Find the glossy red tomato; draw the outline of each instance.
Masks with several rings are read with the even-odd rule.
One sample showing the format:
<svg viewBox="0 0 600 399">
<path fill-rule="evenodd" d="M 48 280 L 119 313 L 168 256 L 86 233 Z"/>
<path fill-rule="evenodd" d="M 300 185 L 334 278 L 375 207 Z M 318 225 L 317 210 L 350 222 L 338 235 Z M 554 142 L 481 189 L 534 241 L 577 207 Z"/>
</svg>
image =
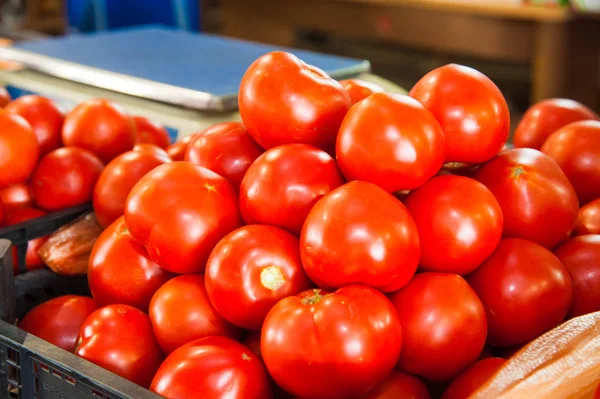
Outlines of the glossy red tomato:
<svg viewBox="0 0 600 399">
<path fill-rule="evenodd" d="M 359 79 L 349 79 L 340 81 L 340 83 L 348 93 L 349 93 L 352 105 L 353 105 L 375 93 L 385 92 L 384 88 L 374 83 L 369 82 Z"/>
<path fill-rule="evenodd" d="M 219 240 L 239 226 L 241 222 L 238 211 L 236 194 L 233 188 L 224 178 L 209 170 L 187 162 L 174 162 L 159 166 L 144 176 L 132 189 L 126 202 L 125 211 L 125 220 L 128 228 L 134 239 L 145 246 L 151 258 L 165 269 L 180 274 L 200 272 L 204 270 L 210 252 Z"/>
<path fill-rule="evenodd" d="M 15 114 L 0 110 L 0 155 L 0 188 L 3 189 L 9 186 L 27 181 L 36 166 L 39 156 L 40 149 L 35 135 L 32 129 L 25 119 Z"/>
<path fill-rule="evenodd" d="M 521 239 L 503 239 L 494 253 L 473 273 L 467 279 L 482 301 L 486 310 L 488 322 L 488 341 L 492 346 L 507 347 L 526 343 L 562 322 L 570 307 L 572 298 L 572 284 L 567 270 L 549 250 L 535 243 Z"/>
<path fill-rule="evenodd" d="M 248 133 L 243 124 L 235 122 L 218 123 L 195 135 L 187 149 L 185 160 L 204 167 L 224 177 L 238 190 L 242 180 L 251 164 L 262 154 L 263 150 Z"/>
<path fill-rule="evenodd" d="M 467 399 L 488 381 L 506 362 L 506 360 L 498 357 L 490 357 L 479 361 L 471 366 L 454 379 L 443 394 L 442 399 Z"/>
<path fill-rule="evenodd" d="M 35 203 L 40 207 L 47 210 L 57 210 L 87 203 L 91 201 L 95 185 L 99 178 L 104 166 L 100 159 L 90 152 L 80 148 L 67 147 L 54 150 L 41 159 L 31 178 L 31 189 Z"/>
<path fill-rule="evenodd" d="M 575 235 L 596 234 L 600 234 L 600 198 L 585 205 L 580 209 L 579 214 L 578 220 L 574 231 Z"/>
<path fill-rule="evenodd" d="M 3 108 L 12 101 L 12 98 L 10 94 L 6 89 L 4 86 L 0 86 L 0 108 Z"/>
<path fill-rule="evenodd" d="M 174 143 L 167 147 L 166 151 L 173 161 L 184 161 L 186 152 L 189 145 L 195 136 L 195 134 L 191 134 Z"/>
<path fill-rule="evenodd" d="M 420 379 L 416 377 L 398 370 L 393 370 L 384 381 L 368 392 L 365 396 L 361 396 L 361 399 L 430 399 L 431 397 L 425 384 Z"/>
<path fill-rule="evenodd" d="M 160 287 L 173 276 L 150 259 L 143 247 L 133 240 L 125 225 L 123 217 L 120 217 L 103 231 L 95 243 L 89 260 L 88 279 L 90 290 L 96 302 L 100 306 L 112 304 L 125 304 L 133 306 L 143 311 L 147 311 L 151 298 Z"/>
<path fill-rule="evenodd" d="M 397 361 L 402 347 L 402 329 L 394 307 L 384 295 L 369 287 L 350 284 L 331 294 L 317 289 L 283 299 L 274 306 L 267 316 L 262 329 L 261 350 L 265 364 L 276 383 L 292 395 L 310 398 L 327 398 L 331 399 L 353 397 L 363 394 L 380 382 L 390 373 Z"/>
<path fill-rule="evenodd" d="M 600 235 L 596 234 L 590 234 L 577 237 L 569 240 L 554 250 L 554 253 L 567 269 L 571 278 L 573 286 L 573 298 L 569 315 L 575 317 L 585 314 L 600 311 Z"/>
<path fill-rule="evenodd" d="M 28 183 L 19 183 L 0 189 L 0 198 L 3 202 L 5 211 L 7 215 L 16 210 L 22 208 L 32 208 L 34 205 L 30 187 Z"/>
<path fill-rule="evenodd" d="M 161 347 L 166 354 L 170 353 L 179 347 L 196 339 L 209 336 L 224 336 L 236 339 L 240 336 L 241 330 L 231 324 L 220 315 L 211 304 L 206 292 L 204 275 L 186 275 L 176 277 L 170 280 L 157 290 L 150 303 L 149 312 L 155 335 Z"/>
<path fill-rule="evenodd" d="M 307 215 L 317 201 L 327 193 L 343 184 L 343 179 L 334 159 L 325 152 L 317 148 L 304 144 L 289 144 L 269 149 L 251 165 L 242 181 L 239 200 L 240 210 L 244 221 L 248 224 L 265 224 L 280 227 L 293 233 L 299 235 Z"/>
<path fill-rule="evenodd" d="M 28 271 L 44 267 L 44 263 L 38 253 L 39 248 L 46 242 L 48 236 L 44 236 L 36 239 L 29 240 L 27 244 L 27 249 L 25 257 L 25 266 Z M 13 211 L 4 221 L 4 225 L 8 226 L 23 222 L 40 217 L 44 216 L 48 213 L 39 209 L 31 208 L 20 208 Z M 17 247 L 13 246 L 12 250 L 13 266 L 13 270 L 15 275 L 19 273 L 17 258 L 18 259 Z"/>
<path fill-rule="evenodd" d="M 171 161 L 170 157 L 167 152 L 163 149 L 153 144 L 143 143 L 141 144 L 136 144 L 133 149 L 133 151 L 142 152 L 148 152 L 146 151 L 152 152 L 160 156 L 167 158 Z"/>
<path fill-rule="evenodd" d="M 141 116 L 134 116 L 133 119 L 136 129 L 136 139 L 134 143 L 139 144 L 145 143 L 152 144 L 165 149 L 170 145 L 170 138 L 167 129 L 159 123 Z"/>
<path fill-rule="evenodd" d="M 410 283 L 390 297 L 398 313 L 403 332 L 404 349 L 400 357 L 398 365 L 404 371 L 422 376 L 433 381 L 445 381 L 454 377 L 463 369 L 478 359 L 486 341 L 487 328 L 485 310 L 480 300 L 464 279 L 458 275 L 442 273 L 425 273 L 416 275 Z"/>
<path fill-rule="evenodd" d="M 206 272 L 206 289 L 211 302 L 220 315 L 232 323 L 242 328 L 259 330 L 269 310 L 281 299 L 309 289 L 312 285 L 305 273 L 301 263 L 298 239 L 290 233 L 274 226 L 250 225 L 239 228 L 222 239 L 213 250 L 207 263 Z"/>
<path fill-rule="evenodd" d="M 249 399 L 270 399 L 272 395 L 268 376 L 261 362 L 248 348 L 241 344 L 225 337 L 206 337 L 192 342 L 178 349 L 168 356 L 157 372 L 152 382 L 151 390 L 168 399 L 206 398 Z"/>
<path fill-rule="evenodd" d="M 540 101 L 528 109 L 519 123 L 515 131 L 513 140 L 515 147 L 524 147 L 540 149 L 548 137 L 557 130 L 571 123 L 584 120 L 600 120 L 600 117 L 587 107 L 573 100 L 557 98 Z"/>
<path fill-rule="evenodd" d="M 302 262 L 308 275 L 320 288 L 338 288 L 350 284 L 364 284 L 378 289 L 384 292 L 392 292 L 402 287 L 413 277 L 419 261 L 420 251 L 418 232 L 415 223 L 402 203 L 379 187 L 367 182 L 355 181 L 346 184 L 326 195 L 313 207 L 306 220 L 301 236 L 301 252 Z"/>
<path fill-rule="evenodd" d="M 584 121 L 570 124 L 553 133 L 546 141 L 542 147 L 542 151 L 554 159 L 563 170 L 577 192 L 580 204 L 584 205 L 593 200 L 600 198 L 600 121 Z"/>
<path fill-rule="evenodd" d="M 133 149 L 136 139 L 136 129 L 132 118 L 118 105 L 103 99 L 93 99 L 81 103 L 68 113 L 65 119 L 62 134 L 62 139 L 65 146 L 79 147 L 90 151 L 97 155 L 106 164 L 120 154 Z"/>
<path fill-rule="evenodd" d="M 37 139 L 40 149 L 40 157 L 62 146 L 61 133 L 64 119 L 64 115 L 62 111 L 51 99 L 36 95 L 27 95 L 18 98 L 6 106 L 5 110 L 21 116 L 30 124 Z"/>
<path fill-rule="evenodd" d="M 261 56 L 248 68 L 241 81 L 239 92 L 239 110 L 243 121 L 249 133 L 263 148 L 268 149 L 279 145 L 293 143 L 303 143 L 312 145 L 333 153 L 336 138 L 341 122 L 351 105 L 350 96 L 341 84 L 316 67 L 307 64 L 290 53 L 276 51 Z"/>
<path fill-rule="evenodd" d="M 444 135 L 440 126 L 435 117 L 417 101 L 407 96 L 398 94 L 378 93 L 352 107 L 342 122 L 336 144 L 336 156 L 343 174 L 349 180 L 362 180 L 376 184 L 389 192 L 393 192 L 414 189 L 422 185 L 439 171 L 444 161 Z"/>
<path fill-rule="evenodd" d="M 486 76 L 478 71 L 461 65 L 450 64 L 434 70 L 425 75 L 410 91 L 410 96 L 416 99 L 432 112 L 439 122 L 444 133 L 446 149 L 445 161 L 472 164 L 482 163 L 492 158 L 500 151 L 507 140 L 510 128 L 510 119 L 509 110 L 505 99 L 498 87 Z"/>
<path fill-rule="evenodd" d="M 498 202 L 493 195 L 483 184 L 467 177 L 447 175 L 433 178 L 420 188 L 410 193 L 404 203 L 416 223 L 419 234 L 421 249 L 420 267 L 425 270 L 454 273 L 464 275 L 473 271 L 494 251 L 501 239 L 503 222 L 502 211 Z"/>
<path fill-rule="evenodd" d="M 578 203 L 575 191 L 558 165 L 551 158 L 536 150 L 523 148 L 505 151 L 489 162 L 479 168 L 474 177 L 490 189 L 500 204 L 504 218 L 503 236 L 509 237 L 523 238 L 540 244 L 550 249 L 568 238 L 575 225 L 578 215 Z"/>
<path fill-rule="evenodd" d="M 18 327 L 67 351 L 71 352 L 75 351 L 77 339 L 82 325 L 88 316 L 96 310 L 97 306 L 93 299 L 88 297 L 73 295 L 65 295 L 50 300 L 35 307 L 26 314 L 18 323 Z"/>
<path fill-rule="evenodd" d="M 142 151 L 130 151 L 120 155 L 111 161 L 102 172 L 94 189 L 93 196 L 93 203 L 94 209 L 97 219 L 101 226 L 105 227 L 109 225 L 124 214 L 125 202 L 131 190 L 138 181 L 149 172 L 160 165 L 171 162 L 169 157 L 165 154 L 161 154 L 151 151 L 146 150 Z"/>
</svg>

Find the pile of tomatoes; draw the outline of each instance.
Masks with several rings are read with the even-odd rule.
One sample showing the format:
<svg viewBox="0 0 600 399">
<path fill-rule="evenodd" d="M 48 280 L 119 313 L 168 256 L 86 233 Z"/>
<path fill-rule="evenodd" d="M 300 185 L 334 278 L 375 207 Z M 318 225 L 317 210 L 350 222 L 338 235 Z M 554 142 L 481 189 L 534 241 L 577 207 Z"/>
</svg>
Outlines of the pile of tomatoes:
<svg viewBox="0 0 600 399">
<path fill-rule="evenodd" d="M 90 256 L 88 278 L 92 298 L 76 296 L 59 297 L 35 308 L 20 321 L 20 327 L 168 398 L 430 398 L 443 394 L 444 399 L 466 398 L 487 381 L 515 351 L 569 318 L 600 310 L 600 118 L 582 105 L 570 100 L 548 100 L 532 106 L 515 132 L 515 148 L 506 148 L 510 123 L 507 103 L 496 85 L 480 71 L 449 64 L 425 75 L 406 96 L 386 93 L 382 88 L 357 80 L 339 82 L 288 53 L 274 52 L 262 56 L 250 66 L 240 84 L 239 105 L 242 122 L 220 123 L 170 146 L 168 153 L 151 146 L 135 149 L 135 123 L 114 105 L 98 100 L 84 103 L 67 115 L 60 135 L 66 147 L 47 154 L 36 167 L 38 147 L 28 125 L 7 110 L 0 116 L 31 136 L 27 157 L 36 154 L 18 179 L 29 177 L 36 203 L 47 211 L 92 198 L 97 219 L 105 227 Z M 69 181 L 86 187 L 86 194 L 73 199 L 60 180 L 76 174 Z M 1 184 L 21 184 L 3 175 Z"/>
</svg>

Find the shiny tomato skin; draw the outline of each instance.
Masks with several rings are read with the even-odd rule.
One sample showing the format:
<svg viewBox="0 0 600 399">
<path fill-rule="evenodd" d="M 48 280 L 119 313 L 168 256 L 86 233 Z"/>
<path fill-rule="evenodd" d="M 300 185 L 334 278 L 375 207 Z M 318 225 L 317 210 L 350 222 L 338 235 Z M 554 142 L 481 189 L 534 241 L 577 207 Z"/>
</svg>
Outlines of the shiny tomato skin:
<svg viewBox="0 0 600 399">
<path fill-rule="evenodd" d="M 186 151 L 185 160 L 206 168 L 224 177 L 238 190 L 243 177 L 250 166 L 264 151 L 248 133 L 243 124 L 236 122 L 226 122 L 214 125 L 194 136 Z"/>
<path fill-rule="evenodd" d="M 168 146 L 166 150 L 169 155 L 173 161 L 184 161 L 188 146 L 191 142 L 195 136 L 195 134 L 191 134 L 186 136 L 180 140 Z"/>
<path fill-rule="evenodd" d="M 558 258 L 547 249 L 535 243 L 521 239 L 511 238 L 502 240 L 494 253 L 476 270 L 467 279 L 481 300 L 486 310 L 488 325 L 488 343 L 493 346 L 506 347 L 520 345 L 528 342 L 562 322 L 570 307 L 572 299 L 572 283 L 566 268 L 562 265 Z"/>
<path fill-rule="evenodd" d="M 165 154 L 164 155 L 151 151 L 145 150 L 143 151 L 129 151 L 116 157 L 105 167 L 100 176 L 94 189 L 93 196 L 93 206 L 98 221 L 101 226 L 106 227 L 123 215 L 125 206 L 126 200 L 131 190 L 140 179 L 153 169 L 162 164 L 171 162 L 170 158 Z"/>
<path fill-rule="evenodd" d="M 332 190 L 342 185 L 344 181 L 334 159 L 325 152 L 315 147 L 304 144 L 287 144 L 268 150 L 263 154 L 250 166 L 241 183 L 239 201 L 241 214 L 246 224 L 263 224 L 276 226 L 287 230 L 294 234 L 299 235 L 307 215 L 317 201 Z"/>
<path fill-rule="evenodd" d="M 28 183 L 19 183 L 0 189 L 0 198 L 4 205 L 4 209 L 7 215 L 18 209 L 25 208 L 31 208 L 35 206 L 30 187 Z"/>
<path fill-rule="evenodd" d="M 103 231 L 96 241 L 90 256 L 88 272 L 88 282 L 92 295 L 99 306 L 104 306 L 112 304 L 126 304 L 147 312 L 150 301 L 155 292 L 174 275 L 163 269 L 150 259 L 145 249 L 133 240 L 126 228 L 123 217 L 120 217 Z"/>
<path fill-rule="evenodd" d="M 504 218 L 503 236 L 507 238 L 523 238 L 537 243 L 550 249 L 568 238 L 575 225 L 578 215 L 578 201 L 574 189 L 558 165 L 548 156 L 536 150 L 521 148 L 505 151 L 478 169 L 473 178 L 483 183 L 494 195 L 501 206 Z"/>
<path fill-rule="evenodd" d="M 506 362 L 506 360 L 498 357 L 488 357 L 490 358 L 483 359 L 472 365 L 464 371 L 452 381 L 444 393 L 441 399 L 467 399 L 488 381 Z"/>
<path fill-rule="evenodd" d="M 79 104 L 66 115 L 62 132 L 63 145 L 83 148 L 96 154 L 104 163 L 108 163 L 117 156 L 133 149 L 136 139 L 136 129 L 132 118 L 118 105 L 110 101 L 102 99 L 92 99 Z"/>
<path fill-rule="evenodd" d="M 572 238 L 555 249 L 554 253 L 566 268 L 571 278 L 573 287 L 573 298 L 569 314 L 570 317 L 576 317 L 589 313 L 600 311 L 600 235 L 596 234 L 591 234 Z"/>
<path fill-rule="evenodd" d="M 136 144 L 133 149 L 133 151 L 140 152 L 148 152 L 146 151 L 152 152 L 158 155 L 168 159 L 171 160 L 171 159 L 167 152 L 163 149 L 153 144 L 143 143 L 141 144 Z"/>
<path fill-rule="evenodd" d="M 448 64 L 430 72 L 420 79 L 408 94 L 423 104 L 438 120 L 444 133 L 446 149 L 445 154 L 445 161 L 472 164 L 483 163 L 494 157 L 502 148 L 507 140 L 510 128 L 510 119 L 509 110 L 505 99 L 498 87 L 486 76 L 478 71 L 464 66 L 453 64 Z"/>
<path fill-rule="evenodd" d="M 541 150 L 555 160 L 564 172 L 576 191 L 580 204 L 584 205 L 593 200 L 600 198 L 600 121 L 583 121 L 570 124 L 553 133 L 545 142 Z"/>
<path fill-rule="evenodd" d="M 96 310 L 97 306 L 93 299 L 85 296 L 69 295 L 54 298 L 39 305 L 30 310 L 18 323 L 19 328 L 51 343 L 69 352 L 74 352 L 76 347 L 77 340 L 81 327 L 88 316 Z"/>
<path fill-rule="evenodd" d="M 376 184 L 389 192 L 401 191 L 414 189 L 422 185 L 440 170 L 444 162 L 444 135 L 436 118 L 417 101 L 405 95 L 384 93 L 376 93 L 352 107 L 342 122 L 336 144 L 336 156 L 343 175 L 349 180 L 362 180 Z"/>
<path fill-rule="evenodd" d="M 600 234 L 600 198 L 592 201 L 580 208 L 578 220 L 574 232 L 575 235 L 595 234 Z"/>
<path fill-rule="evenodd" d="M 348 79 L 346 80 L 341 80 L 340 83 L 349 94 L 350 96 L 352 106 L 353 105 L 375 93 L 385 92 L 384 88 L 374 83 L 369 82 L 359 79 Z"/>
<path fill-rule="evenodd" d="M 127 199 L 124 214 L 127 227 L 134 239 L 145 246 L 151 258 L 165 269 L 180 274 L 203 272 L 209 255 L 218 241 L 241 224 L 235 190 L 224 178 L 209 170 L 187 162 L 173 162 L 158 166 L 143 177 L 132 189 Z"/>
<path fill-rule="evenodd" d="M 423 270 L 453 273 L 464 275 L 473 271 L 495 250 L 502 236 L 503 217 L 501 208 L 494 196 L 484 185 L 468 177 L 447 175 L 435 177 L 416 190 L 410 193 L 404 203 L 417 226 L 421 248 L 420 266 Z"/>
<path fill-rule="evenodd" d="M 246 329 L 259 330 L 269 310 L 281 299 L 309 289 L 312 285 L 305 273 L 300 259 L 299 240 L 289 232 L 273 226 L 251 225 L 239 228 L 223 238 L 214 248 L 207 263 L 206 272 L 206 288 L 208 296 L 219 314 L 233 324 Z"/>
<path fill-rule="evenodd" d="M 360 399 L 432 399 L 426 385 L 418 378 L 409 374 L 403 372 L 399 370 L 393 370 L 383 381 L 365 395 L 360 397 Z"/>
<path fill-rule="evenodd" d="M 12 101 L 12 98 L 10 94 L 6 89 L 4 86 L 0 86 L 0 108 L 3 108 Z"/>
<path fill-rule="evenodd" d="M 27 249 L 25 259 L 26 270 L 28 271 L 43 268 L 45 265 L 38 253 L 39 248 L 45 243 L 49 236 L 44 236 L 35 239 L 29 240 L 27 244 Z M 3 226 L 10 226 L 47 215 L 45 211 L 33 208 L 20 208 L 13 211 L 5 220 Z M 15 275 L 19 273 L 17 246 L 12 246 L 13 270 Z"/>
<path fill-rule="evenodd" d="M 309 144 L 332 153 L 335 147 L 335 141 L 341 122 L 351 105 L 350 96 L 340 83 L 331 78 L 321 70 L 305 63 L 292 54 L 286 52 L 276 51 L 261 56 L 248 68 L 241 81 L 238 98 L 240 115 L 249 133 L 262 148 L 269 149 L 283 144 L 296 143 Z"/>
<path fill-rule="evenodd" d="M 421 376 L 434 381 L 447 381 L 455 376 L 466 367 L 477 360 L 481 353 L 486 340 L 487 328 L 485 310 L 480 300 L 464 279 L 458 275 L 446 273 L 423 273 L 417 275 L 404 287 L 390 297 L 398 313 L 403 332 L 403 340 L 404 348 L 397 366 L 404 371 Z"/>
<path fill-rule="evenodd" d="M 6 106 L 5 110 L 23 117 L 30 125 L 37 139 L 40 149 L 40 157 L 62 146 L 61 131 L 64 119 L 64 114 L 60 108 L 50 99 L 39 95 L 27 95 L 18 98 Z"/>
<path fill-rule="evenodd" d="M 231 324 L 218 313 L 211 303 L 206 292 L 204 275 L 195 274 L 175 277 L 167 282 L 155 292 L 150 303 L 149 312 L 155 335 L 165 354 L 169 354 L 179 347 L 196 339 L 211 336 L 224 336 L 236 339 L 241 335 L 241 330 Z"/>
<path fill-rule="evenodd" d="M 25 119 L 18 115 L 8 112 L 4 110 L 0 110 L 0 152 L 2 155 L 0 158 L 0 190 L 15 184 L 26 182 L 31 175 L 38 161 L 40 150 L 37 139 L 31 127 Z"/>
<path fill-rule="evenodd" d="M 64 147 L 51 152 L 41 159 L 32 176 L 30 184 L 35 203 L 41 208 L 50 211 L 63 209 L 87 203 L 92 200 L 94 188 L 104 167 L 102 161 L 92 153 L 84 149 L 73 147 Z"/>
<path fill-rule="evenodd" d="M 402 346 L 402 329 L 394 307 L 384 295 L 372 288 L 358 285 L 348 285 L 330 294 L 316 289 L 283 299 L 272 308 L 264 322 L 261 339 L 261 352 L 267 368 L 275 382 L 291 395 L 308 398 L 325 398 L 334 399 L 360 396 L 380 382 L 392 371 L 398 359 Z"/>
<path fill-rule="evenodd" d="M 272 397 L 269 378 L 261 361 L 244 345 L 225 337 L 207 337 L 193 341 L 178 349 L 167 357 L 157 372 L 150 389 L 165 398 L 172 399 L 204 398 L 209 399 L 215 398 L 240 399 L 268 399 Z"/>
<path fill-rule="evenodd" d="M 349 284 L 363 284 L 376 288 L 383 292 L 392 292 L 404 286 L 414 275 L 419 261 L 420 249 L 418 233 L 415 223 L 402 203 L 379 187 L 368 182 L 354 181 L 344 185 L 326 195 L 311 210 L 302 229 L 300 246 L 302 263 L 310 279 L 320 287 L 327 289 L 342 287 Z"/>
<path fill-rule="evenodd" d="M 166 149 L 170 144 L 170 138 L 167 129 L 159 123 L 142 116 L 133 116 L 133 120 L 136 130 L 136 137 L 135 144 L 153 144 L 161 148 Z"/>
</svg>

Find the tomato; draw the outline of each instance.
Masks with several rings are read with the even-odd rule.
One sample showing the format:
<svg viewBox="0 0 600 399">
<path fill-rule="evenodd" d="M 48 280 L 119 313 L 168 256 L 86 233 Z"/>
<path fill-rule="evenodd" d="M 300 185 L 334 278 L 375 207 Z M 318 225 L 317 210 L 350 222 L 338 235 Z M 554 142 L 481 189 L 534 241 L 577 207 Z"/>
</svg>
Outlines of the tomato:
<svg viewBox="0 0 600 399">
<path fill-rule="evenodd" d="M 49 236 L 45 236 L 34 239 L 28 241 L 27 245 L 27 249 L 25 257 L 25 264 L 28 271 L 45 267 L 44 263 L 38 253 L 39 248 L 45 243 Z M 4 225 L 9 226 L 47 215 L 47 213 L 41 210 L 33 208 L 20 208 L 13 211 L 5 220 Z M 13 245 L 12 249 L 13 267 L 13 271 L 15 275 L 19 273 L 17 247 Z"/>
<path fill-rule="evenodd" d="M 152 382 L 151 390 L 168 399 L 208 398 L 239 399 L 268 399 L 272 397 L 269 380 L 261 361 L 248 348 L 241 344 L 225 337 L 206 337 L 194 341 L 178 349 L 168 356 L 157 372 Z"/>
<path fill-rule="evenodd" d="M 33 173 L 30 184 L 35 203 L 40 207 L 46 210 L 57 210 L 84 204 L 91 201 L 95 185 L 104 167 L 103 163 L 92 153 L 84 149 L 72 147 L 65 147 L 52 151 L 42 159 Z"/>
<path fill-rule="evenodd" d="M 0 111 L 0 155 L 0 189 L 19 183 L 25 182 L 31 175 L 38 161 L 40 149 L 35 135 L 29 124 L 21 116 L 1 110 Z"/>
<path fill-rule="evenodd" d="M 395 370 L 390 373 L 386 379 L 371 390 L 363 397 L 360 399 L 430 399 L 431 397 L 427 388 L 423 382 L 418 378 L 398 370 Z"/>
<path fill-rule="evenodd" d="M 170 138 L 167 129 L 159 123 L 141 116 L 134 116 L 133 120 L 136 130 L 136 138 L 135 143 L 140 144 L 144 143 L 153 144 L 161 148 L 166 149 L 170 144 Z"/>
<path fill-rule="evenodd" d="M 312 145 L 332 153 L 334 149 L 336 137 L 341 123 L 351 104 L 350 96 L 340 83 L 329 77 L 326 73 L 312 65 L 308 65 L 290 53 L 276 51 L 261 56 L 248 68 L 241 81 L 238 100 L 240 115 L 249 133 L 263 148 L 268 149 L 279 145 L 293 143 L 303 143 Z"/>
<path fill-rule="evenodd" d="M 376 184 L 389 192 L 393 192 L 413 189 L 422 185 L 439 171 L 444 161 L 444 135 L 435 117 L 417 101 L 407 96 L 397 94 L 377 93 L 352 107 L 344 119 L 337 138 L 336 155 L 343 174 L 349 180 L 362 180 Z"/>
<path fill-rule="evenodd" d="M 596 234 L 591 234 L 573 238 L 563 244 L 554 250 L 554 253 L 559 259 L 568 271 L 572 281 L 573 287 L 573 298 L 569 315 L 575 317 L 585 314 L 600 311 L 600 235 Z"/>
<path fill-rule="evenodd" d="M 417 225 L 421 247 L 420 267 L 425 270 L 454 273 L 464 275 L 473 271 L 494 251 L 500 241 L 502 234 L 503 217 L 501 208 L 494 196 L 483 184 L 467 177 L 447 175 L 433 178 L 420 188 L 410 193 L 404 203 Z"/>
<path fill-rule="evenodd" d="M 56 297 L 33 308 L 19 321 L 18 327 L 69 352 L 74 352 L 76 347 L 76 343 L 81 327 L 88 316 L 98 308 L 93 299 L 88 297 L 73 295 L 66 295 L 64 296 Z"/>
<path fill-rule="evenodd" d="M 183 345 L 196 339 L 209 336 L 224 336 L 236 339 L 240 336 L 241 331 L 226 320 L 215 310 L 210 301 L 206 292 L 204 275 L 187 275 L 176 277 L 170 280 L 157 290 L 150 303 L 149 312 L 155 335 L 163 351 L 168 354 Z"/>
<path fill-rule="evenodd" d="M 443 394 L 442 399 L 467 399 L 489 380 L 506 362 L 506 360 L 498 357 L 490 357 L 479 361 L 471 366 L 454 379 Z"/>
<path fill-rule="evenodd" d="M 170 157 L 167 152 L 163 149 L 153 144 L 143 143 L 141 144 L 137 144 L 134 146 L 133 151 L 141 152 L 145 152 L 147 151 L 152 152 L 160 156 L 167 158 L 171 161 Z"/>
<path fill-rule="evenodd" d="M 40 148 L 40 157 L 62 146 L 61 135 L 61 131 L 64 119 L 64 115 L 61 109 L 50 99 L 36 95 L 26 95 L 15 100 L 6 106 L 5 110 L 23 117 L 31 126 L 36 137 Z"/>
<path fill-rule="evenodd" d="M 521 238 L 535 242 L 548 248 L 552 248 L 568 238 L 575 225 L 578 215 L 578 201 L 575 191 L 558 165 L 549 157 L 536 150 L 522 148 L 505 151 L 489 162 L 479 168 L 474 177 L 490 189 L 500 204 L 504 217 L 503 236 Z"/>
<path fill-rule="evenodd" d="M 105 167 L 100 176 L 94 189 L 93 196 L 93 204 L 97 219 L 100 225 L 106 227 L 116 220 L 124 214 L 125 202 L 131 190 L 138 181 L 149 172 L 160 165 L 171 162 L 169 156 L 147 150 L 141 151 L 130 151 L 120 155 L 114 159 Z"/>
<path fill-rule="evenodd" d="M 192 134 L 187 136 L 176 142 L 167 147 L 166 151 L 173 161 L 184 161 L 186 152 L 189 145 L 195 136 L 196 135 Z"/>
<path fill-rule="evenodd" d="M 402 203 L 379 187 L 367 182 L 355 181 L 342 186 L 323 197 L 311 210 L 303 227 L 300 246 L 302 262 L 309 278 L 322 288 L 337 288 L 356 283 L 370 286 L 385 292 L 392 292 L 402 287 L 413 277 L 419 261 L 420 251 L 418 232 L 415 223 Z"/>
<path fill-rule="evenodd" d="M 600 121 L 584 121 L 570 124 L 552 134 L 546 141 L 542 147 L 542 151 L 554 159 L 563 170 L 575 189 L 581 206 L 593 200 L 600 198 Z"/>
<path fill-rule="evenodd" d="M 340 83 L 349 94 L 350 96 L 352 106 L 353 105 L 375 93 L 385 92 L 384 88 L 374 83 L 369 82 L 359 79 L 349 79 L 340 81 Z"/>
<path fill-rule="evenodd" d="M 536 149 L 540 149 L 548 137 L 557 130 L 571 123 L 584 120 L 600 120 L 600 117 L 587 107 L 573 100 L 557 98 L 540 101 L 528 109 L 519 123 L 515 131 L 513 140 L 515 147 L 526 147 Z"/>
<path fill-rule="evenodd" d="M 580 209 L 579 214 L 578 220 L 574 231 L 575 235 L 594 234 L 600 234 L 600 198 L 585 205 Z"/>
<path fill-rule="evenodd" d="M 394 307 L 384 295 L 368 286 L 350 285 L 331 293 L 316 289 L 283 299 L 276 304 L 267 315 L 262 329 L 261 352 L 268 370 L 277 384 L 292 395 L 310 398 L 344 398 L 362 395 L 384 379 L 393 369 L 398 359 L 402 346 L 402 329 Z"/>
<path fill-rule="evenodd" d="M 204 167 L 224 177 L 238 190 L 243 177 L 250 166 L 264 151 L 248 133 L 243 124 L 235 122 L 218 123 L 195 135 L 187 149 L 185 160 Z"/>
<path fill-rule="evenodd" d="M 34 205 L 30 187 L 28 183 L 19 183 L 0 189 L 0 198 L 4 205 L 4 209 L 7 215 L 16 210 L 22 208 L 32 208 Z"/>
<path fill-rule="evenodd" d="M 474 69 L 459 65 L 450 64 L 431 71 L 418 81 L 409 94 L 432 112 L 439 122 L 444 133 L 445 139 L 445 161 L 472 164 L 483 163 L 494 157 L 503 147 L 508 137 L 510 126 L 510 118 L 509 111 L 506 101 L 498 87 L 486 76 Z"/>
<path fill-rule="evenodd" d="M 492 346 L 505 347 L 523 344 L 528 342 L 561 323 L 569 310 L 572 298 L 572 284 L 567 270 L 551 252 L 542 246 L 526 240 L 514 239 L 503 239 L 494 253 L 476 270 L 467 279 L 483 303 L 486 310 L 488 322 L 488 341 Z"/>
<path fill-rule="evenodd" d="M 6 89 L 4 86 L 0 86 L 0 108 L 3 108 L 12 101 L 12 98 L 10 94 Z"/>
<path fill-rule="evenodd" d="M 136 139 L 136 129 L 132 118 L 118 105 L 103 99 L 93 99 L 81 103 L 66 115 L 62 132 L 62 139 L 65 146 L 79 147 L 93 152 L 106 164 L 120 154 L 133 149 Z"/>
</svg>

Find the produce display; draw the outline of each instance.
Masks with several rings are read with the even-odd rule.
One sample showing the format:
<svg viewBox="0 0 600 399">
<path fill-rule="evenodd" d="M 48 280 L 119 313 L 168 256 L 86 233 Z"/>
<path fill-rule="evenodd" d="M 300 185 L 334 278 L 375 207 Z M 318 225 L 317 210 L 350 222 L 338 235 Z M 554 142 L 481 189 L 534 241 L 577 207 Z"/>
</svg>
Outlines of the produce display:
<svg viewBox="0 0 600 399">
<path fill-rule="evenodd" d="M 579 103 L 555 98 L 531 106 L 514 133 L 514 149 L 509 140 L 510 116 L 503 94 L 486 75 L 465 66 L 447 65 L 426 74 L 407 95 L 386 93 L 382 87 L 355 79 L 339 82 L 289 53 L 275 52 L 263 55 L 249 67 L 239 86 L 240 121 L 221 123 L 171 144 L 165 128 L 146 118 L 128 115 L 119 105 L 100 99 L 85 101 L 65 115 L 48 99 L 31 95 L 8 102 L 0 116 L 0 218 L 5 226 L 92 201 L 95 212 L 49 236 L 30 241 L 26 261 L 28 270 L 47 266 L 61 274 L 87 274 L 91 296 L 59 296 L 34 308 L 17 323 L 19 327 L 166 398 L 276 399 L 454 399 L 504 397 L 522 386 L 535 393 L 535 386 L 497 383 L 496 376 L 527 378 L 518 362 L 553 373 L 569 371 L 560 356 L 583 356 L 585 344 L 600 339 L 592 334 L 600 309 L 600 117 Z M 544 339 L 564 341 L 571 336 L 570 350 L 556 354 Z M 594 390 L 600 381 L 600 361 L 593 374 Z"/>
</svg>

